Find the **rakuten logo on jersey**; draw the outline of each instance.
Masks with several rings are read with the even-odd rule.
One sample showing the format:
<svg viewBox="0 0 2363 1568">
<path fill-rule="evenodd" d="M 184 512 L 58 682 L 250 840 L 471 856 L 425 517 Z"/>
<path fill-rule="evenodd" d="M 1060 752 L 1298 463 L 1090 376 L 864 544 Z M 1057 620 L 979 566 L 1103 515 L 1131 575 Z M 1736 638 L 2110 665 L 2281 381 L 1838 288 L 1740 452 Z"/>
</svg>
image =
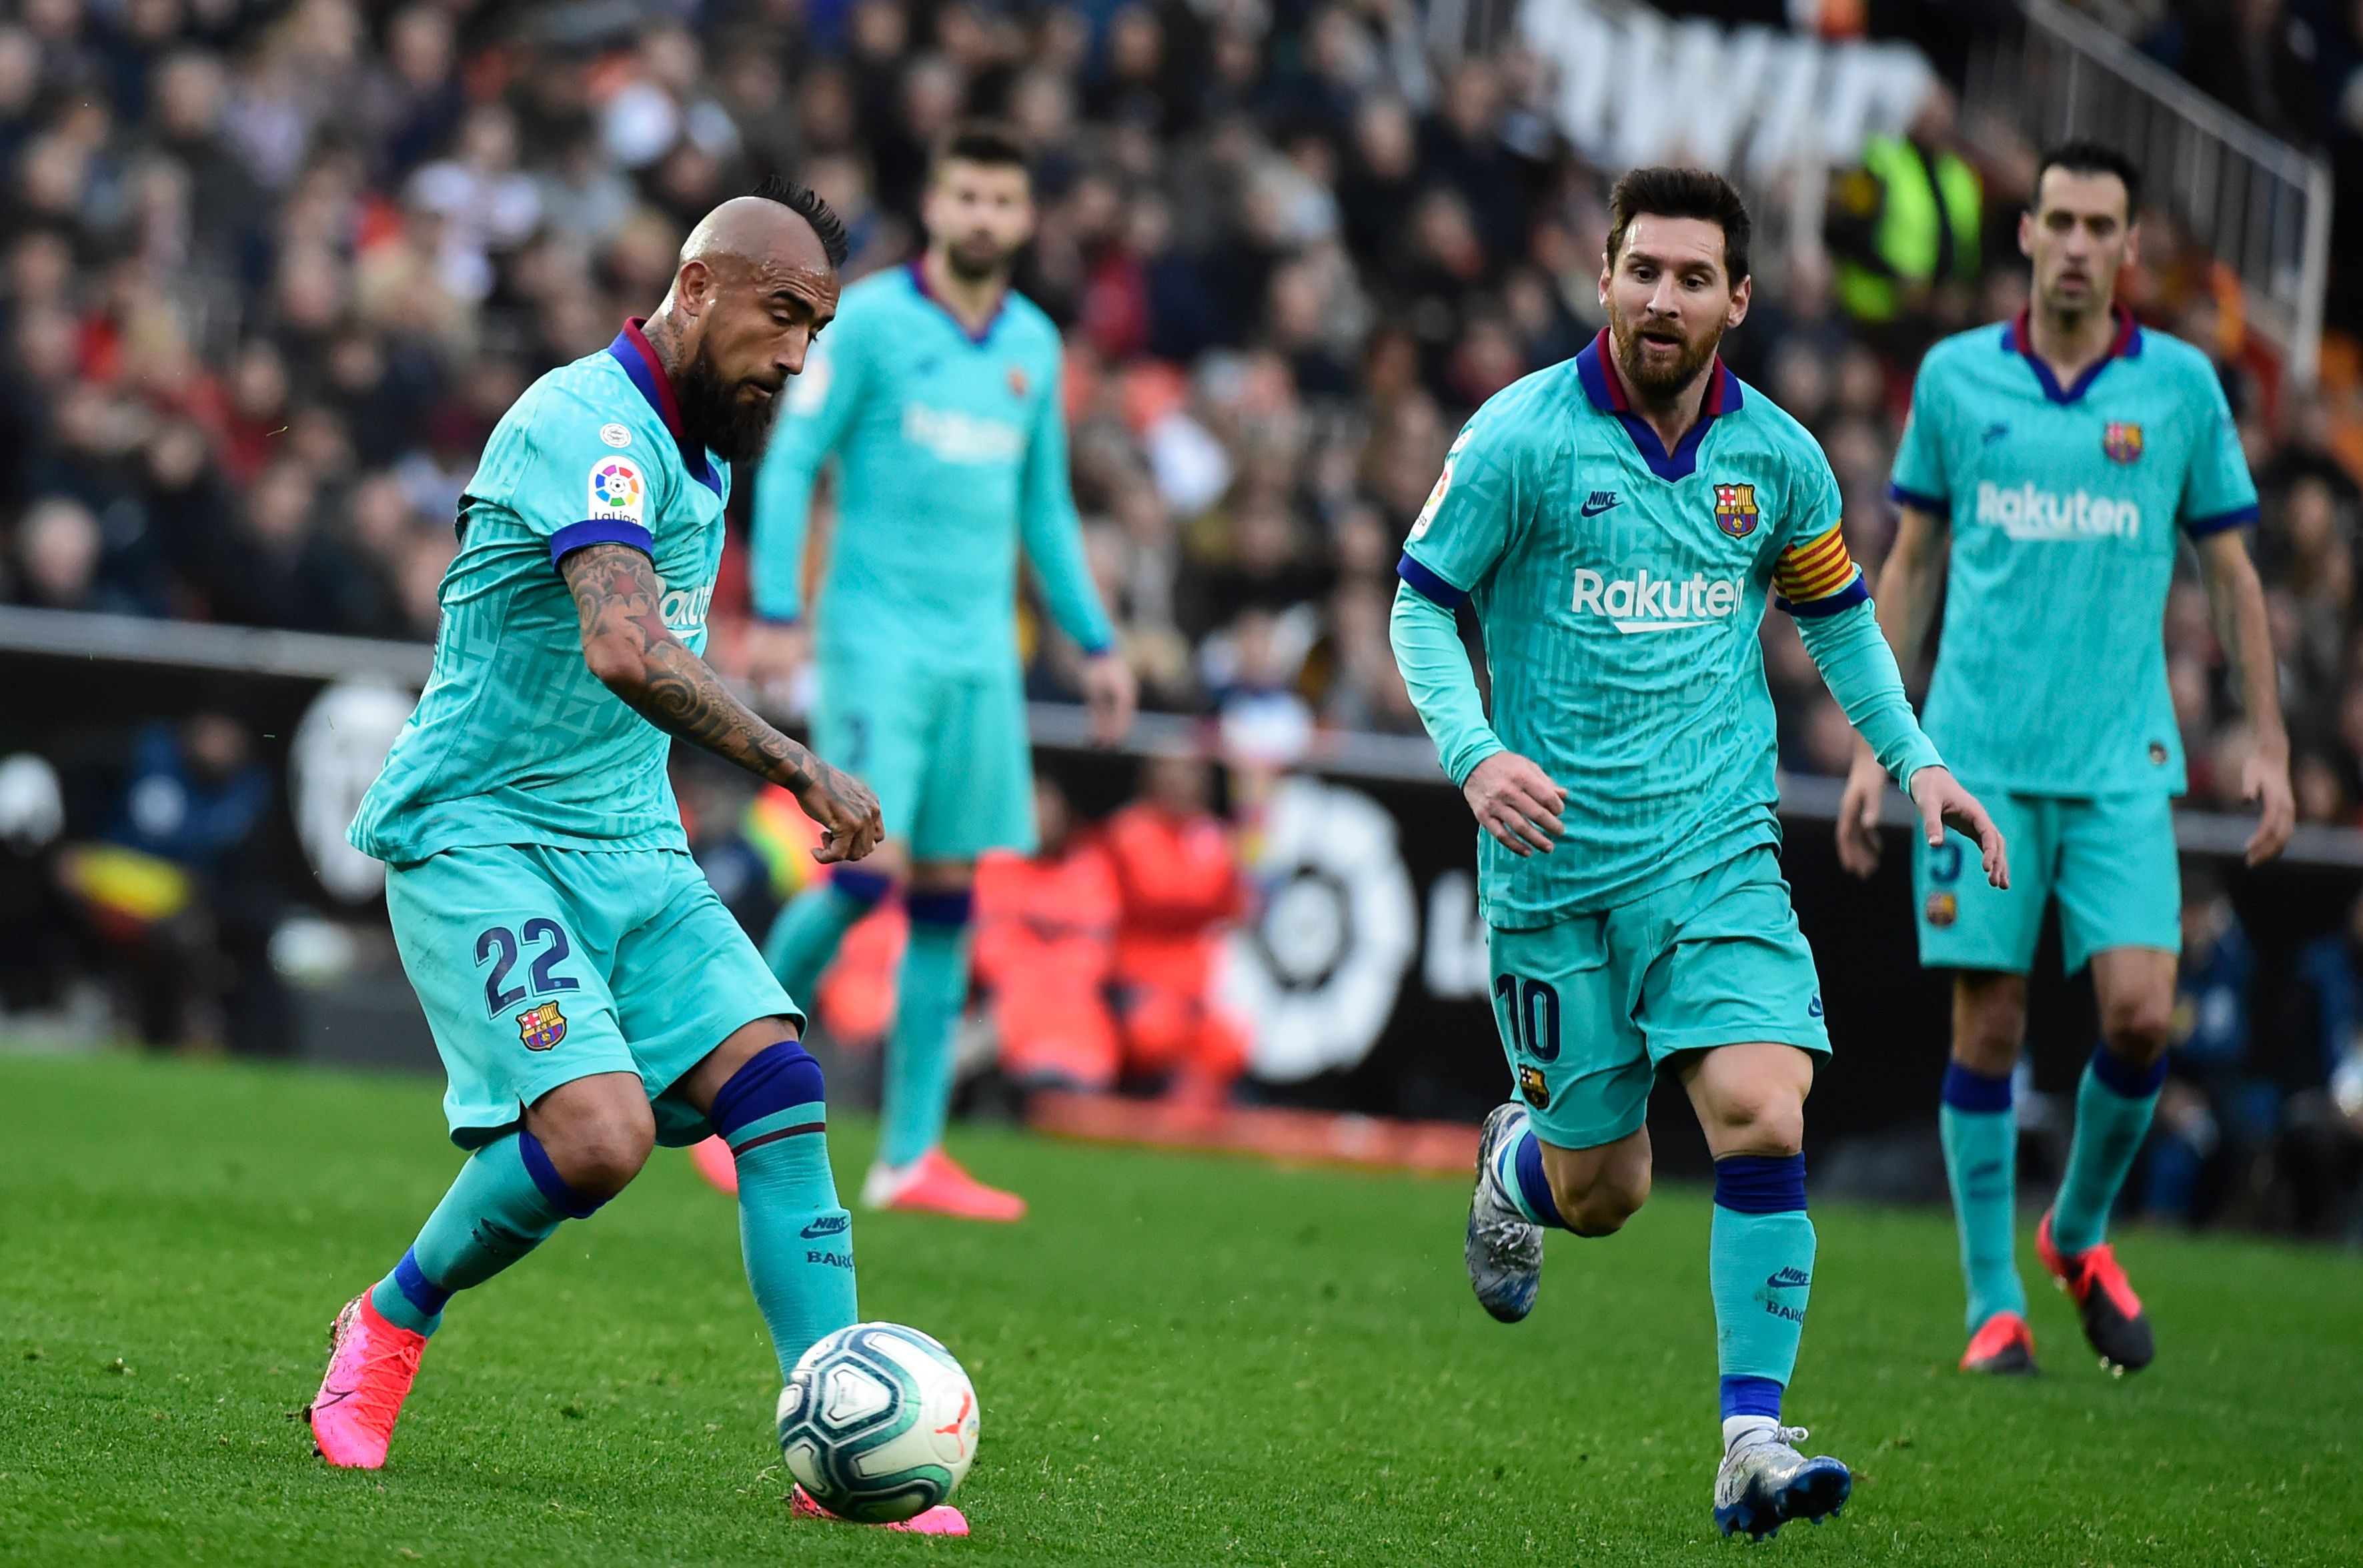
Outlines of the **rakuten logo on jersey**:
<svg viewBox="0 0 2363 1568">
<path fill-rule="evenodd" d="M 2093 495 L 2080 489 L 2067 496 L 2039 490 L 2031 483 L 2005 489 L 1991 482 L 1981 482 L 1977 489 L 1975 517 L 1978 522 L 2000 527 L 2014 541 L 2056 541 L 2092 538 L 2135 538 L 2142 522 L 2137 504 Z"/>
<path fill-rule="evenodd" d="M 684 636 L 704 630 L 714 588 L 707 584 L 692 589 L 669 589 L 663 593 L 659 606 L 667 630 Z"/>
<path fill-rule="evenodd" d="M 1729 617 L 1742 601 L 1739 579 L 1709 579 L 1698 573 L 1686 579 L 1654 578 L 1645 568 L 1631 577 L 1609 579 L 1591 569 L 1579 569 L 1574 574 L 1573 611 L 1605 617 L 1621 633 L 1633 636 L 1708 625 Z"/>
</svg>

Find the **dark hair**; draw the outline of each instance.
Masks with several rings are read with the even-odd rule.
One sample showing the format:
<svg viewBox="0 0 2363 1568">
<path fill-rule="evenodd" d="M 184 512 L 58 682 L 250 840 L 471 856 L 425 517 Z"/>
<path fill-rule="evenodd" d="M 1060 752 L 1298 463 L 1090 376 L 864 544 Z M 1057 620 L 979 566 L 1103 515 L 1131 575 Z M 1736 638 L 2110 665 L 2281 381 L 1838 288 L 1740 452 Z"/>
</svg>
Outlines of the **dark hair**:
<svg viewBox="0 0 2363 1568">
<path fill-rule="evenodd" d="M 804 217 L 820 241 L 831 267 L 842 268 L 849 253 L 849 242 L 843 223 L 826 202 L 810 188 L 776 174 L 766 177 L 750 195 L 783 205 Z"/>
<path fill-rule="evenodd" d="M 1725 269 L 1732 287 L 1750 275 L 1748 251 L 1753 225 L 1739 193 L 1728 181 L 1714 172 L 1691 168 L 1659 166 L 1630 170 L 1616 182 L 1610 195 L 1612 223 L 1607 239 L 1607 253 L 1612 264 L 1620 252 L 1633 219 L 1644 215 L 1698 219 L 1720 224 L 1725 237 Z"/>
<path fill-rule="evenodd" d="M 2050 169 L 2058 168 L 2072 173 L 2112 175 L 2119 180 L 2125 193 L 2127 223 L 2137 220 L 2143 182 L 2139 170 L 2129 156 L 2114 147 L 2094 140 L 2079 139 L 2059 144 L 2043 152 L 2035 173 L 2029 203 L 2030 211 L 2039 207 L 2043 177 Z"/>
<path fill-rule="evenodd" d="M 929 180 L 939 174 L 946 163 L 956 161 L 987 166 L 1016 168 L 1031 176 L 1031 152 L 1026 143 L 1013 128 L 994 121 L 974 120 L 960 122 L 938 144 L 930 161 Z"/>
</svg>

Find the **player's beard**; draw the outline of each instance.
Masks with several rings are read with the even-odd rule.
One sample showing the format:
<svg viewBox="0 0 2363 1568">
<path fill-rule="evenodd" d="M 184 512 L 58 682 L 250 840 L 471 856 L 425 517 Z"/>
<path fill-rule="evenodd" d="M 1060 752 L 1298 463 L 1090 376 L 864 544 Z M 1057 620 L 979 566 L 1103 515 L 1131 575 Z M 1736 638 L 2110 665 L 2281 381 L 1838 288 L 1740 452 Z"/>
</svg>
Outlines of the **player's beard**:
<svg viewBox="0 0 2363 1568">
<path fill-rule="evenodd" d="M 1612 309 L 1609 326 L 1618 370 L 1629 386 L 1654 398 L 1670 395 L 1688 385 L 1710 361 L 1717 351 L 1724 329 L 1719 322 L 1696 339 L 1686 339 L 1681 353 L 1669 369 L 1645 368 L 1638 352 L 1639 343 L 1635 324 Z"/>
<path fill-rule="evenodd" d="M 999 280 L 1007 274 L 1015 257 L 1015 250 L 998 246 L 987 236 L 976 236 L 969 241 L 955 240 L 945 245 L 943 250 L 946 266 L 963 283 L 972 284 Z"/>
<path fill-rule="evenodd" d="M 752 384 L 726 381 L 712 359 L 707 345 L 702 341 L 674 384 L 689 432 L 727 462 L 750 462 L 761 455 L 772 428 L 785 387 L 766 399 L 741 398 L 741 388 Z"/>
</svg>

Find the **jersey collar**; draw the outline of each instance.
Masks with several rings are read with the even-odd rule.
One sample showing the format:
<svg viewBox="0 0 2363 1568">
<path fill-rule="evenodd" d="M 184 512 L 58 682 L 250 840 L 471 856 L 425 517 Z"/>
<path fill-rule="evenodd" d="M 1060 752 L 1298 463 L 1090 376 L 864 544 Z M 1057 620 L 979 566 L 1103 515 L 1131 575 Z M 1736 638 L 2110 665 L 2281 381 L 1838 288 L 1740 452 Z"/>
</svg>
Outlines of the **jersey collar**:
<svg viewBox="0 0 2363 1568">
<path fill-rule="evenodd" d="M 643 332 L 645 317 L 629 318 L 606 350 L 620 365 L 649 404 L 658 412 L 676 441 L 685 469 L 719 497 L 723 485 L 707 452 L 691 439 L 685 431 L 673 384 Z"/>
<path fill-rule="evenodd" d="M 971 331 L 956 313 L 932 291 L 925 276 L 923 253 L 905 264 L 912 285 L 919 296 L 937 308 L 975 346 L 982 347 L 987 342 L 1007 309 L 1009 290 L 1004 286 L 999 300 L 981 328 Z"/>
<path fill-rule="evenodd" d="M 2030 327 L 2031 306 L 2025 306 L 2002 329 L 2001 345 L 2004 352 L 2021 355 L 2033 372 L 2047 400 L 2063 406 L 2080 401 L 2102 372 L 2115 359 L 2137 357 L 2142 350 L 2144 335 L 2136 318 L 2124 307 L 2113 305 L 2111 310 L 2118 327 L 2107 351 L 2064 391 L 2051 370 L 2032 350 Z"/>
<path fill-rule="evenodd" d="M 1740 384 L 1717 355 L 1709 368 L 1709 379 L 1699 418 L 1670 454 L 1655 430 L 1633 410 L 1614 361 L 1610 331 L 1604 327 L 1575 358 L 1579 377 L 1590 403 L 1602 413 L 1614 415 L 1621 423 L 1640 457 L 1658 477 L 1670 482 L 1684 479 L 1695 471 L 1698 452 L 1712 424 L 1722 416 L 1736 411 L 1744 402 Z"/>
</svg>

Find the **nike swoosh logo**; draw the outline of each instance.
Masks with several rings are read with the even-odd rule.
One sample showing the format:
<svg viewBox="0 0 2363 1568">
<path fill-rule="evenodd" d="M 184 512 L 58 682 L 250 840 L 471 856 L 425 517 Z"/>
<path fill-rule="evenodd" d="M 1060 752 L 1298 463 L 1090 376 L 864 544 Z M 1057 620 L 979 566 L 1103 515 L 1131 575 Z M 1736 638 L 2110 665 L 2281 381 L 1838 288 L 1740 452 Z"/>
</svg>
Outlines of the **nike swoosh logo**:
<svg viewBox="0 0 2363 1568">
<path fill-rule="evenodd" d="M 1581 508 L 1581 516 L 1587 518 L 1595 517 L 1607 510 L 1621 505 L 1621 500 L 1612 499 L 1604 503 L 1596 504 L 1588 501 Z"/>
</svg>

